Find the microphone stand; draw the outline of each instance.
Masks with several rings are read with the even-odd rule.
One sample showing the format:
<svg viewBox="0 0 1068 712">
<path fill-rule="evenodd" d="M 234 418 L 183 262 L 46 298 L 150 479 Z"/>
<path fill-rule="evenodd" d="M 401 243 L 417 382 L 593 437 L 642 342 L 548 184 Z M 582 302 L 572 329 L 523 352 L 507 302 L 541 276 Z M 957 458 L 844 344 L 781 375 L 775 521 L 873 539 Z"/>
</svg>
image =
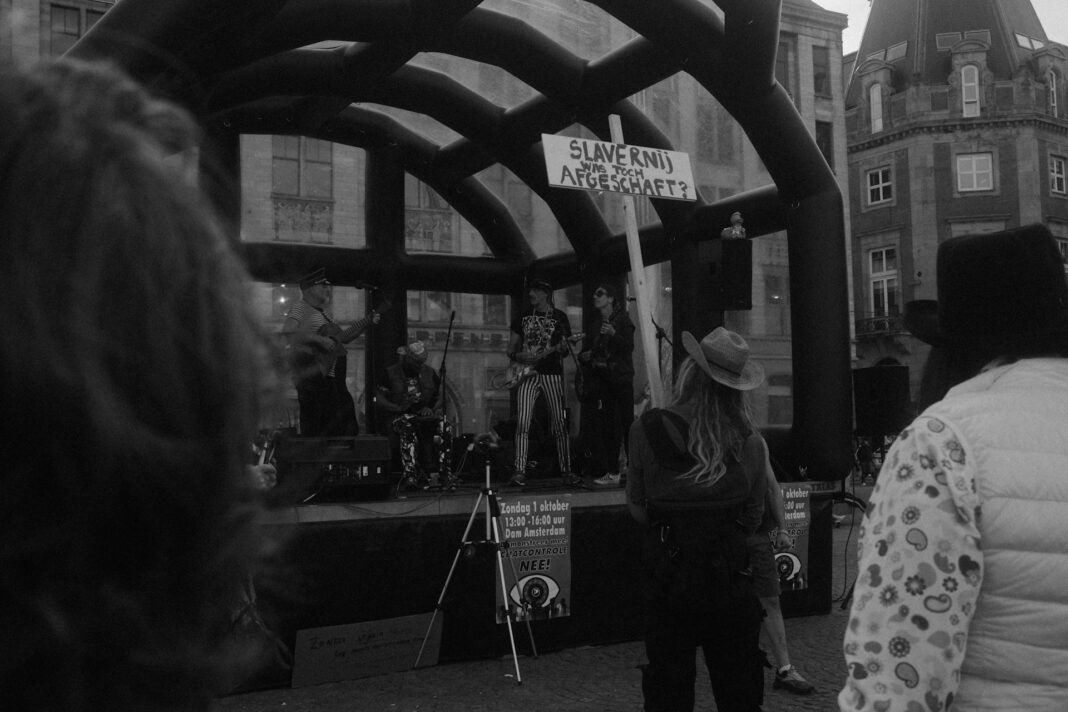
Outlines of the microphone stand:
<svg viewBox="0 0 1068 712">
<path fill-rule="evenodd" d="M 377 435 L 377 397 L 374 382 L 378 375 L 375 366 L 375 325 L 372 321 L 367 330 L 365 347 L 366 373 L 371 375 L 365 378 L 365 390 L 368 391 L 365 396 L 365 417 L 368 435 Z M 367 302 L 366 307 L 369 313 L 373 311 L 372 303 L 379 288 L 365 283 L 357 283 L 357 287 L 365 288 L 367 295 Z"/>
<path fill-rule="evenodd" d="M 439 452 L 439 480 L 445 488 L 451 491 L 455 489 L 456 479 L 451 467 L 452 455 L 451 451 L 452 443 L 451 426 L 448 422 L 446 377 L 447 373 L 446 364 L 455 317 L 455 310 L 451 311 L 445 347 L 443 351 L 442 358 L 438 373 L 439 381 L 439 400 L 442 410 L 438 428 Z"/>
<path fill-rule="evenodd" d="M 662 347 L 662 343 L 666 340 L 669 346 L 674 347 L 671 341 L 667 336 L 666 332 L 650 315 L 650 320 L 651 320 L 655 329 L 655 335 L 657 342 L 657 357 L 660 362 L 658 365 L 662 379 L 663 375 Z"/>
</svg>

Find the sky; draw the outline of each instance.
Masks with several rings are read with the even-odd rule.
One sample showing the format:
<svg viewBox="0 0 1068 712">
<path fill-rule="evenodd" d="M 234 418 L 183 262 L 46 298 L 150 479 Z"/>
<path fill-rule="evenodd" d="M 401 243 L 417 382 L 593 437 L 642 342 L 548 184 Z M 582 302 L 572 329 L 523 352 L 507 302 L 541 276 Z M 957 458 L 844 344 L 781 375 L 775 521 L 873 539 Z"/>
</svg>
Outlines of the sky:
<svg viewBox="0 0 1068 712">
<path fill-rule="evenodd" d="M 813 0 L 817 4 L 826 9 L 848 15 L 850 25 L 843 31 L 843 54 L 847 54 L 858 49 L 869 10 L 869 0 Z M 1031 0 L 1048 38 L 1053 41 L 1068 45 L 1068 0 Z"/>
</svg>

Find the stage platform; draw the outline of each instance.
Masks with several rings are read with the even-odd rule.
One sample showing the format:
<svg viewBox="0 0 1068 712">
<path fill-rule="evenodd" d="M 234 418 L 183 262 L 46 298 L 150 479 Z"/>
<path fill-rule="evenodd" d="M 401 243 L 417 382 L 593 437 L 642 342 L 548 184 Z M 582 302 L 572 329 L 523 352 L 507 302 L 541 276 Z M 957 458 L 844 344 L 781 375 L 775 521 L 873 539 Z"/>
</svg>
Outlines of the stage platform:
<svg viewBox="0 0 1068 712">
<path fill-rule="evenodd" d="M 267 516 L 267 523 L 276 525 L 332 522 L 371 519 L 377 520 L 410 517 L 437 517 L 462 515 L 469 516 L 476 499 L 484 484 L 465 479 L 454 491 L 420 490 L 408 492 L 398 491 L 395 484 L 391 486 L 389 499 L 380 500 L 283 506 L 271 508 Z M 502 483 L 490 483 L 500 500 L 518 495 L 548 493 L 571 495 L 573 509 L 596 507 L 617 507 L 626 505 L 623 487 L 602 487 L 587 483 L 584 487 L 565 487 L 555 478 L 542 481 L 533 480 L 527 487 L 508 486 Z"/>
</svg>

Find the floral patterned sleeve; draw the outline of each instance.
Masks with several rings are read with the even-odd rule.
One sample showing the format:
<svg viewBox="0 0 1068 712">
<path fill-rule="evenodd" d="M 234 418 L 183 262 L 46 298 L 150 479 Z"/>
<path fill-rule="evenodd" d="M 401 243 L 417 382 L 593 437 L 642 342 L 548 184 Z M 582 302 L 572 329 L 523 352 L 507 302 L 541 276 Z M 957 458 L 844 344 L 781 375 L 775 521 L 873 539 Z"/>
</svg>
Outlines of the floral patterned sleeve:
<svg viewBox="0 0 1068 712">
<path fill-rule="evenodd" d="M 958 687 L 967 634 L 981 583 L 983 560 L 977 523 L 981 511 L 968 447 L 949 424 L 931 416 L 921 416 L 901 434 L 886 456 L 860 535 L 860 562 L 852 609 L 844 640 L 844 650 L 848 671 L 847 684 L 838 697 L 840 710 L 924 712 L 948 709 Z"/>
</svg>

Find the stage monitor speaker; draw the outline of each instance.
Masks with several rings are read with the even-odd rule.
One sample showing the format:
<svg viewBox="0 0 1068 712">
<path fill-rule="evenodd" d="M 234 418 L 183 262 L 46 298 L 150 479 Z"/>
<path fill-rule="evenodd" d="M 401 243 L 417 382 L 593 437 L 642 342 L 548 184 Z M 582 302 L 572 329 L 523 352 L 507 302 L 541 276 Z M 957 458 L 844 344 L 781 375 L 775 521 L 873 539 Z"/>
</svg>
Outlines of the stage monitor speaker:
<svg viewBox="0 0 1068 712">
<path fill-rule="evenodd" d="M 861 435 L 872 436 L 892 435 L 903 429 L 912 419 L 909 389 L 909 370 L 907 366 L 899 365 L 884 365 L 853 370 L 853 380 L 856 432 Z"/>
<path fill-rule="evenodd" d="M 273 505 L 311 504 L 327 502 L 387 500 L 391 486 L 389 474 L 390 448 L 388 438 L 380 436 L 314 438 L 292 437 L 280 442 L 275 455 L 278 471 L 278 485 L 266 493 L 267 503 Z"/>
<path fill-rule="evenodd" d="M 699 243 L 699 260 L 709 265 L 713 286 L 712 299 L 709 307 L 715 310 L 752 310 L 752 243 L 746 239 L 724 239 L 720 238 Z"/>
</svg>

